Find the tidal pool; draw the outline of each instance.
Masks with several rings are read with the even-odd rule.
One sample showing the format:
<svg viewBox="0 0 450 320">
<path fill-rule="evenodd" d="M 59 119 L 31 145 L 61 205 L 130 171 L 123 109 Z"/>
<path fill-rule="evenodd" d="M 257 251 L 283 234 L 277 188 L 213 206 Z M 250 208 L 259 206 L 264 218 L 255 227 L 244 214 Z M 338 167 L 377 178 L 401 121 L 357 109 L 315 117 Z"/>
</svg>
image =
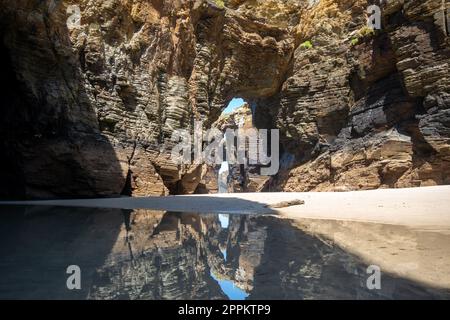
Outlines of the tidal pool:
<svg viewBox="0 0 450 320">
<path fill-rule="evenodd" d="M 307 226 L 279 217 L 259 215 L 229 215 L 176 213 L 155 211 L 76 208 L 1 206 L 0 211 L 2 221 L 0 228 L 0 298 L 7 299 L 264 299 L 449 299 L 449 288 L 441 288 L 382 270 L 380 289 L 370 290 L 367 286 L 369 259 L 357 254 L 316 232 L 309 231 Z M 375 234 L 366 234 L 369 244 L 386 234 L 396 233 L 395 227 L 377 225 Z M 315 222 L 315 229 L 319 225 L 328 230 L 349 234 L 347 226 L 324 222 Z M 73 274 L 67 271 L 70 266 L 80 267 L 80 289 L 69 289 Z M 426 249 L 422 256 L 405 256 L 404 266 L 418 265 L 426 255 Z M 427 235 L 419 232 L 412 235 L 417 247 L 423 245 Z M 363 238 L 362 229 L 352 225 L 356 237 Z"/>
</svg>

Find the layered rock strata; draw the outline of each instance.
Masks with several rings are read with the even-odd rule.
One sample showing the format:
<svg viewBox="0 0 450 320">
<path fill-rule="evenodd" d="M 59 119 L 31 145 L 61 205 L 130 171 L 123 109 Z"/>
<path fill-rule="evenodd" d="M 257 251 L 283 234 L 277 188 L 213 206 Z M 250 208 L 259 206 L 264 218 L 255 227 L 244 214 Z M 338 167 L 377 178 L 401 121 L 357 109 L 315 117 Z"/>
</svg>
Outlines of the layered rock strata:
<svg viewBox="0 0 450 320">
<path fill-rule="evenodd" d="M 384 1 L 382 7 L 382 29 L 374 31 L 366 27 L 366 9 L 373 1 L 353 0 L 322 0 L 310 5 L 308 1 L 234 1 L 190 0 L 186 1 L 124 0 L 40 1 L 22 0 L 11 2 L 4 0 L 0 2 L 1 33 L 2 95 L 3 116 L 0 120 L 1 179 L 0 192 L 2 198 L 30 198 L 162 195 L 208 191 L 211 170 L 197 164 L 180 166 L 171 161 L 170 152 L 176 142 L 171 139 L 176 129 L 192 130 L 194 120 L 203 121 L 204 128 L 210 128 L 232 97 L 244 97 L 254 109 L 254 125 L 259 128 L 280 128 L 282 171 L 266 185 L 266 190 L 305 191 L 366 189 L 392 187 L 424 186 L 450 183 L 449 104 L 449 22 L 446 3 L 438 0 Z"/>
<path fill-rule="evenodd" d="M 4 112 L 1 125 L 2 143 L 2 196 L 7 197 L 104 196 L 121 194 L 142 195 L 194 192 L 202 179 L 200 170 L 195 166 L 180 167 L 170 161 L 170 151 L 175 143 L 170 140 L 175 129 L 190 129 L 193 119 L 202 120 L 208 126 L 217 118 L 225 104 L 235 95 L 270 96 L 279 89 L 295 45 L 286 30 L 243 17 L 236 12 L 219 6 L 210 1 L 143 1 L 120 0 L 98 1 L 21 1 L 12 3 L 3 0 L 0 7 L 2 26 L 2 63 L 7 71 L 2 77 L 10 84 L 5 87 Z M 80 22 L 67 22 L 75 4 L 80 11 Z"/>
<path fill-rule="evenodd" d="M 292 73 L 283 85 L 277 101 L 279 108 L 274 113 L 277 124 L 286 133 L 284 145 L 288 153 L 294 155 L 299 164 L 288 166 L 275 183 L 279 190 L 292 191 L 351 190 L 396 187 L 425 186 L 449 183 L 448 135 L 449 131 L 448 112 L 449 71 L 450 53 L 448 31 L 443 23 L 446 11 L 441 1 L 386 1 L 382 8 L 382 30 L 374 32 L 364 27 L 364 11 L 367 5 L 366 1 L 321 1 L 299 26 L 300 41 L 309 40 L 313 44 L 313 48 L 298 47 L 295 53 Z"/>
</svg>

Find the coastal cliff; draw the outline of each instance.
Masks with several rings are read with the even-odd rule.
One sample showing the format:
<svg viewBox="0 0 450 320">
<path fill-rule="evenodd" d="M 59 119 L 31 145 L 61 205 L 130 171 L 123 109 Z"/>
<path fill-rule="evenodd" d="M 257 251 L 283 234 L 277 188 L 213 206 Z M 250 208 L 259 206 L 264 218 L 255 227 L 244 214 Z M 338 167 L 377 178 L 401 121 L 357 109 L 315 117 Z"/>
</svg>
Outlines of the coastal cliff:
<svg viewBox="0 0 450 320">
<path fill-rule="evenodd" d="M 366 10 L 372 1 L 350 0 L 322 0 L 313 5 L 306 1 L 272 0 L 268 1 L 144 0 L 50 0 L 44 1 L 20 0 L 12 2 L 0 0 L 2 85 L 2 116 L 0 120 L 0 176 L 0 197 L 5 198 L 31 198 L 162 195 L 207 192 L 214 170 L 203 165 L 177 166 L 170 161 L 171 137 L 175 129 L 190 129 L 194 120 L 202 120 L 205 128 L 210 128 L 233 97 L 243 97 L 253 109 L 253 123 L 258 128 L 279 128 L 281 137 L 281 171 L 264 186 L 271 190 L 294 191 L 353 190 L 392 187 L 426 186 L 450 183 L 450 53 L 447 9 L 437 0 L 385 1 L 382 7 L 382 30 L 366 30 Z"/>
</svg>

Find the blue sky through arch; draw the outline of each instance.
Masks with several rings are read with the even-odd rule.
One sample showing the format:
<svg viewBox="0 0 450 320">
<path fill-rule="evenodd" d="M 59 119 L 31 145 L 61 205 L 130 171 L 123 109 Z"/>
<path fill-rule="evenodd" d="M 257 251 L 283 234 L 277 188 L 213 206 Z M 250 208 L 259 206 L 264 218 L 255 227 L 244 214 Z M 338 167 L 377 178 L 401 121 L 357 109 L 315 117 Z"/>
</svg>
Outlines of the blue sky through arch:
<svg viewBox="0 0 450 320">
<path fill-rule="evenodd" d="M 246 103 L 245 102 L 242 98 L 233 98 L 230 102 L 227 107 L 223 112 L 223 114 L 227 114 L 231 113 L 235 110 Z"/>
</svg>

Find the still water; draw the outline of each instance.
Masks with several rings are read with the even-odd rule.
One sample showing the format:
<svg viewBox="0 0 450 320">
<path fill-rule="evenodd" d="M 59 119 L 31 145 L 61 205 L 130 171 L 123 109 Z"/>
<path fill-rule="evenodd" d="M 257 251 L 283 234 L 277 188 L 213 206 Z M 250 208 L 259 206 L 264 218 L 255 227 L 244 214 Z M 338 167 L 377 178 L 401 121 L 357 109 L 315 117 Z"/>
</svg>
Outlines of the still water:
<svg viewBox="0 0 450 320">
<path fill-rule="evenodd" d="M 368 290 L 366 282 L 369 262 L 337 245 L 333 241 L 319 237 L 288 220 L 272 216 L 252 215 L 202 215 L 138 210 L 137 211 L 104 209 L 41 207 L 1 207 L 0 243 L 0 298 L 5 299 L 230 299 L 234 300 L 255 299 L 359 299 L 450 298 L 449 289 L 435 288 L 417 281 L 383 272 L 381 290 Z M 68 266 L 77 266 L 81 269 L 80 289 L 68 290 L 67 280 L 71 275 L 66 273 Z M 383 231 L 383 227 L 376 227 L 383 232 L 398 232 L 393 230 Z M 329 225 L 337 230 L 343 226 Z M 415 257 L 411 263 L 419 261 Z"/>
</svg>

